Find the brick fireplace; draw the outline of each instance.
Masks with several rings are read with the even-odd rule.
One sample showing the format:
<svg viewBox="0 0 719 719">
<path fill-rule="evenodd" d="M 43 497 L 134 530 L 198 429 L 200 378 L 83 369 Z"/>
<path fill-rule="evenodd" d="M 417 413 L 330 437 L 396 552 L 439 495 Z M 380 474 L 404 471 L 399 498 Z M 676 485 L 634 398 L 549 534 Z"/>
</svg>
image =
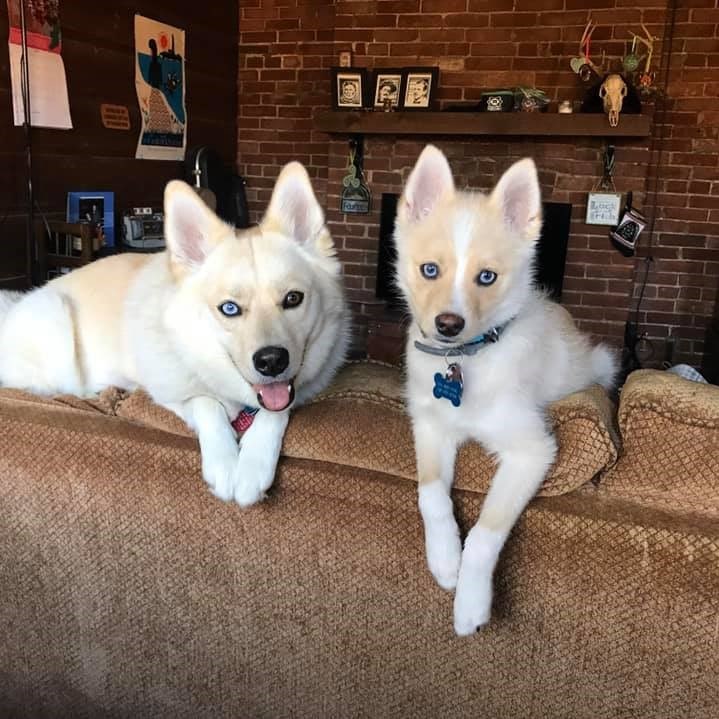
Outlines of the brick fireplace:
<svg viewBox="0 0 719 719">
<path fill-rule="evenodd" d="M 240 3 L 240 48 L 238 165 L 248 182 L 248 195 L 255 219 L 261 215 L 280 164 L 295 158 L 307 164 L 337 243 L 354 312 L 356 347 L 364 346 L 368 323 L 384 311 L 375 294 L 381 193 L 399 192 L 423 145 L 430 140 L 442 148 L 450 159 L 458 185 L 487 191 L 514 160 L 530 154 L 537 161 L 545 201 L 572 202 L 573 208 L 562 301 L 585 329 L 620 346 L 626 321 L 634 309 L 644 272 L 648 238 L 645 234 L 637 257 L 625 258 L 609 243 L 606 228 L 584 225 L 586 195 L 601 174 L 601 158 L 607 142 L 603 137 L 443 136 L 365 135 L 363 169 L 374 200 L 370 215 L 344 215 L 339 212 L 339 197 L 349 152 L 349 135 L 327 134 L 318 128 L 320 114 L 331 108 L 329 67 L 337 64 L 340 51 L 352 50 L 355 65 L 370 68 L 427 65 L 440 66 L 439 106 L 477 100 L 482 89 L 520 84 L 541 87 L 555 101 L 581 99 L 584 88 L 568 66 L 589 15 L 598 23 L 593 46 L 618 57 L 624 51 L 629 28 L 637 30 L 642 21 L 655 36 L 666 36 L 667 3 L 648 0 L 509 0 L 247 0 Z M 700 364 L 719 280 L 719 13 L 714 0 L 679 2 L 674 29 L 662 155 L 650 138 L 611 138 L 616 148 L 615 181 L 619 192 L 634 191 L 634 203 L 655 220 L 648 279 L 639 315 L 640 329 L 653 339 L 656 363 L 664 358 L 667 345 L 675 348 L 674 360 Z M 646 105 L 643 111 L 653 118 L 653 106 Z M 661 128 L 652 124 L 655 141 Z M 655 192 L 656 159 L 660 160 Z"/>
<path fill-rule="evenodd" d="M 539 168 L 544 200 L 573 203 L 573 210 L 562 297 L 562 301 L 584 328 L 617 344 L 621 342 L 631 291 L 634 260 L 625 258 L 610 245 L 606 228 L 583 225 L 586 191 L 591 189 L 601 171 L 602 143 L 596 140 L 571 141 L 503 139 L 468 140 L 439 137 L 431 138 L 449 157 L 458 186 L 488 191 L 512 162 L 526 156 L 534 156 Z M 367 319 L 381 313 L 384 307 L 375 300 L 375 290 L 379 227 L 379 202 L 375 203 L 371 215 L 342 215 L 337 208 L 348 155 L 347 140 L 333 140 L 328 149 L 327 213 L 333 235 L 342 241 L 340 256 L 344 264 L 350 295 L 357 310 L 357 331 L 360 338 L 366 330 Z M 365 164 L 369 186 L 378 200 L 382 193 L 399 192 L 425 141 L 394 138 L 365 138 Z M 641 196 L 644 189 L 644 163 L 618 162 L 619 166 L 627 165 L 632 177 L 624 176 L 628 187 L 618 186 L 618 190 L 633 189 Z M 617 151 L 619 158 L 630 153 L 636 158 L 646 158 L 647 149 L 621 144 Z"/>
</svg>

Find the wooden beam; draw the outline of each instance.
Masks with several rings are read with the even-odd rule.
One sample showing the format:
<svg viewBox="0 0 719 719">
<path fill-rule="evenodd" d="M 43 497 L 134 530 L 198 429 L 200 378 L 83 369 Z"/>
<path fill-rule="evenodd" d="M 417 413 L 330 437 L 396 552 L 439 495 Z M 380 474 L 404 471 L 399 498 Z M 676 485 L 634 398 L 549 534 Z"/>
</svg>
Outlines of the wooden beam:
<svg viewBox="0 0 719 719">
<path fill-rule="evenodd" d="M 332 134 L 444 135 L 567 136 L 645 137 L 650 135 L 651 119 L 648 115 L 633 114 L 622 114 L 618 127 L 612 128 L 604 114 L 515 113 L 483 112 L 389 112 L 323 111 L 316 116 L 315 123 L 317 129 Z"/>
</svg>

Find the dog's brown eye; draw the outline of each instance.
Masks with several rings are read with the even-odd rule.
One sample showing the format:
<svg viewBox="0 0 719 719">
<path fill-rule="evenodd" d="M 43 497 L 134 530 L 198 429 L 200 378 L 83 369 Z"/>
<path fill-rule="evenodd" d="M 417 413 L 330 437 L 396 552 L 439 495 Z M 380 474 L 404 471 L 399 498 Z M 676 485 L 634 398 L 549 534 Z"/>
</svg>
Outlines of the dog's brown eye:
<svg viewBox="0 0 719 719">
<path fill-rule="evenodd" d="M 299 306 L 302 302 L 304 298 L 304 293 L 297 291 L 289 291 L 283 299 L 282 306 L 284 309 L 288 309 L 293 308 Z"/>
<path fill-rule="evenodd" d="M 484 269 L 479 274 L 476 279 L 477 284 L 481 286 L 488 286 L 492 284 L 496 281 L 497 277 L 496 273 L 490 270 Z"/>
</svg>

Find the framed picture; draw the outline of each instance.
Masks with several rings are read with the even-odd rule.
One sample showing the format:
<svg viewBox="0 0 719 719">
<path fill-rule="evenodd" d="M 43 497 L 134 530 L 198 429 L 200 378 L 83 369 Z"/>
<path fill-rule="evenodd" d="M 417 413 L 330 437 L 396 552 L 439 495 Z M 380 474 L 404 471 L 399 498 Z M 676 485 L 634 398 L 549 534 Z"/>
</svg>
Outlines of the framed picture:
<svg viewBox="0 0 719 719">
<path fill-rule="evenodd" d="M 114 193 L 102 191 L 95 192 L 89 191 L 87 192 L 68 192 L 67 200 L 66 217 L 68 222 L 88 222 L 95 228 L 96 236 L 100 241 L 100 245 L 115 247 L 114 206 Z"/>
<path fill-rule="evenodd" d="M 358 110 L 364 108 L 367 91 L 367 72 L 365 68 L 342 67 L 331 67 L 332 77 L 332 96 L 334 109 Z"/>
<path fill-rule="evenodd" d="M 373 77 L 373 107 L 376 109 L 385 109 L 385 103 L 388 99 L 392 109 L 397 109 L 401 106 L 403 83 L 402 85 L 403 73 L 402 69 L 389 69 L 383 69 L 375 70 Z"/>
<path fill-rule="evenodd" d="M 589 192 L 587 201 L 586 224 L 613 226 L 618 223 L 621 208 L 622 194 L 614 192 Z"/>
<path fill-rule="evenodd" d="M 403 73 L 404 83 L 402 94 L 402 110 L 430 110 L 436 95 L 439 73 L 438 67 L 416 67 L 414 68 L 406 68 Z"/>
</svg>

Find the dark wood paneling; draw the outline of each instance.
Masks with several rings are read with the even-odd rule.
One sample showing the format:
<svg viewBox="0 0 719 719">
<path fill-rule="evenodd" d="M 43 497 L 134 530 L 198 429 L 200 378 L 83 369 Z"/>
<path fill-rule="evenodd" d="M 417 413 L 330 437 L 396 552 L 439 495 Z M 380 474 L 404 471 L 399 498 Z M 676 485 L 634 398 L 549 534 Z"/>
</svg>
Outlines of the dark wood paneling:
<svg viewBox="0 0 719 719">
<path fill-rule="evenodd" d="M 42 211 L 54 216 L 63 216 L 68 191 L 89 189 L 114 191 L 117 212 L 135 204 L 160 204 L 165 182 L 182 174 L 182 163 L 134 159 L 140 124 L 134 81 L 134 14 L 138 13 L 186 30 L 186 101 L 188 116 L 188 148 L 203 144 L 211 145 L 232 165 L 236 155 L 238 6 L 235 0 L 214 0 L 210 3 L 198 3 L 187 0 L 114 0 L 112 4 L 87 0 L 60 3 L 63 35 L 63 57 L 67 78 L 73 130 L 33 129 L 33 167 L 35 198 Z M 13 126 L 9 78 L 7 7 L 3 1 L 0 5 L 0 141 L 0 160 L 4 169 L 0 174 L 0 288 L 11 283 L 2 279 L 24 273 L 24 220 L 26 208 L 26 173 L 24 129 Z M 128 105 L 132 129 L 125 131 L 104 129 L 100 119 L 100 103 Z"/>
<path fill-rule="evenodd" d="M 26 285 L 26 269 L 25 217 L 17 215 L 6 215 L 4 213 L 0 215 L 0 255 L 3 259 L 0 265 L 0 289 L 17 287 L 19 278 L 23 278 L 21 284 Z M 12 281 L 11 285 L 7 284 L 8 279 Z"/>
</svg>

